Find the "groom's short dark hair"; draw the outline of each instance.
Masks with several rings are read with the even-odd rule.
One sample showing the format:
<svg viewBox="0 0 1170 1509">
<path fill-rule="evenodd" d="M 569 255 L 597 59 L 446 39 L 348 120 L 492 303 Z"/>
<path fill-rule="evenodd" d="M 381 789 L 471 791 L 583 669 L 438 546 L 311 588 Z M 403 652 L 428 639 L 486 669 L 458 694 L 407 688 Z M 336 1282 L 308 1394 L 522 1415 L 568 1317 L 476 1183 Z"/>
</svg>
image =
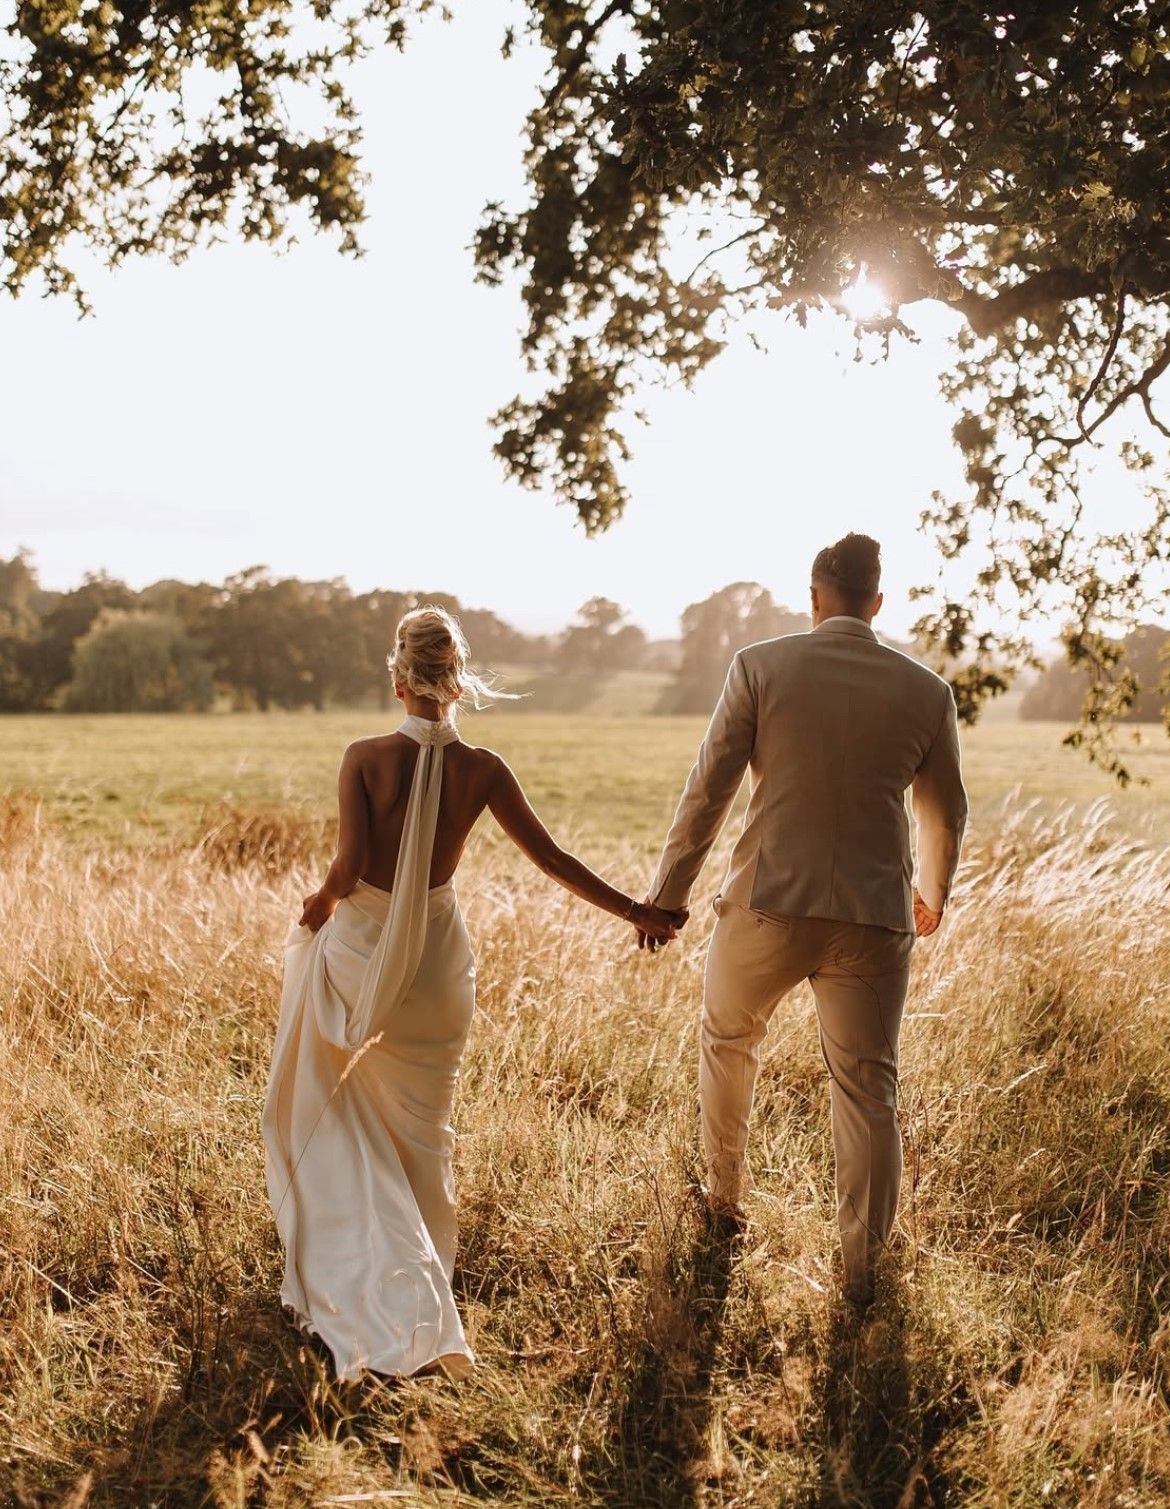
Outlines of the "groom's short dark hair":
<svg viewBox="0 0 1170 1509">
<path fill-rule="evenodd" d="M 879 542 L 864 534 L 851 532 L 833 544 L 822 549 L 815 558 L 812 571 L 812 586 L 836 592 L 844 607 L 857 614 L 871 605 L 879 590 L 881 574 L 881 548 Z"/>
</svg>

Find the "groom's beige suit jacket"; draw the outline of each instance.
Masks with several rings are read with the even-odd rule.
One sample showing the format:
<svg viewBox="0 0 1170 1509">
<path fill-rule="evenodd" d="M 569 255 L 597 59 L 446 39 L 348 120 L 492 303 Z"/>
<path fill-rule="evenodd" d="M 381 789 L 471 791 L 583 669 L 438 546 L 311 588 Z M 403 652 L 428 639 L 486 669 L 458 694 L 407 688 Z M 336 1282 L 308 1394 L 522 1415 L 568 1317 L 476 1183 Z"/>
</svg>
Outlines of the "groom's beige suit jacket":
<svg viewBox="0 0 1170 1509">
<path fill-rule="evenodd" d="M 752 645 L 735 655 L 714 715 L 679 804 L 649 895 L 668 910 L 688 905 L 694 883 L 747 770 L 750 774 L 750 806 L 721 892 L 728 900 L 758 912 L 781 916 L 830 919 L 913 932 L 913 863 L 905 796 L 910 789 L 917 831 L 917 886 L 928 907 L 941 912 L 951 891 L 967 814 L 954 698 L 947 683 L 919 663 L 880 642 L 868 623 L 844 616 L 824 620 L 815 630 Z"/>
</svg>

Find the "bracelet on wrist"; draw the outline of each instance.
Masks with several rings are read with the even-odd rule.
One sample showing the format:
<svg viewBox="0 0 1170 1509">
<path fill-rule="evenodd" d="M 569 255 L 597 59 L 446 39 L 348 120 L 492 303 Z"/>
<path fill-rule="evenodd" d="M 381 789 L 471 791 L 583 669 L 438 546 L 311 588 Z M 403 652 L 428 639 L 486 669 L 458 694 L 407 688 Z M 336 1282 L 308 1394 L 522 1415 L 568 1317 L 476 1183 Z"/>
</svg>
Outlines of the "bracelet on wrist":
<svg viewBox="0 0 1170 1509">
<path fill-rule="evenodd" d="M 622 914 L 622 920 L 630 921 L 638 904 L 636 898 L 631 897 L 628 905 Z"/>
</svg>

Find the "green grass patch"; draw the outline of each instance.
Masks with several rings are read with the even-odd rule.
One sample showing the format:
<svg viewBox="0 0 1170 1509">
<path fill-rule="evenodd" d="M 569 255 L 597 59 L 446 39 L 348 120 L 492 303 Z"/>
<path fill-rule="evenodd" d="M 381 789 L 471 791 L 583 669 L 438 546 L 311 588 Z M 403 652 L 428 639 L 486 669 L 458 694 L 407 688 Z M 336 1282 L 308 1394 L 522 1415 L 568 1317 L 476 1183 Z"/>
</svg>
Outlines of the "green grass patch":
<svg viewBox="0 0 1170 1509">
<path fill-rule="evenodd" d="M 69 838 L 145 848 L 191 838 L 225 807 L 266 812 L 292 808 L 309 821 L 331 818 L 336 774 L 341 751 L 354 738 L 393 727 L 398 715 L 370 710 L 201 716 L 14 716 L 0 719 L 0 792 L 27 793 L 41 801 L 45 820 Z M 513 765 L 546 823 L 558 834 L 588 842 L 618 838 L 651 854 L 660 842 L 704 731 L 705 719 L 600 713 L 571 715 L 538 711 L 534 701 L 521 713 L 512 708 L 465 716 L 463 727 L 468 740 L 495 748 Z M 1109 801 L 1123 830 L 1157 844 L 1170 843 L 1170 745 L 1153 730 L 1132 753 L 1132 768 L 1149 783 L 1123 791 L 1079 754 L 1061 747 L 1062 725 L 991 722 L 963 734 L 964 754 L 976 825 L 991 825 L 1010 796 L 1052 807 Z"/>
</svg>

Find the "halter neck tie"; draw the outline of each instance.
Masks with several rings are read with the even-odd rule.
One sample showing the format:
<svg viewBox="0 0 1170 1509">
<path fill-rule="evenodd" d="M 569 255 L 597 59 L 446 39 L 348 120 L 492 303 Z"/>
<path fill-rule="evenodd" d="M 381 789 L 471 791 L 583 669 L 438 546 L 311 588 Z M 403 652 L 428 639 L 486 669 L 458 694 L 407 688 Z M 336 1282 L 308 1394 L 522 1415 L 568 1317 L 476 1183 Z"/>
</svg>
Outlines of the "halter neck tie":
<svg viewBox="0 0 1170 1509">
<path fill-rule="evenodd" d="M 424 747 L 444 746 L 460 739 L 452 709 L 441 720 L 433 721 L 411 714 L 406 715 L 398 730 Z"/>
</svg>

